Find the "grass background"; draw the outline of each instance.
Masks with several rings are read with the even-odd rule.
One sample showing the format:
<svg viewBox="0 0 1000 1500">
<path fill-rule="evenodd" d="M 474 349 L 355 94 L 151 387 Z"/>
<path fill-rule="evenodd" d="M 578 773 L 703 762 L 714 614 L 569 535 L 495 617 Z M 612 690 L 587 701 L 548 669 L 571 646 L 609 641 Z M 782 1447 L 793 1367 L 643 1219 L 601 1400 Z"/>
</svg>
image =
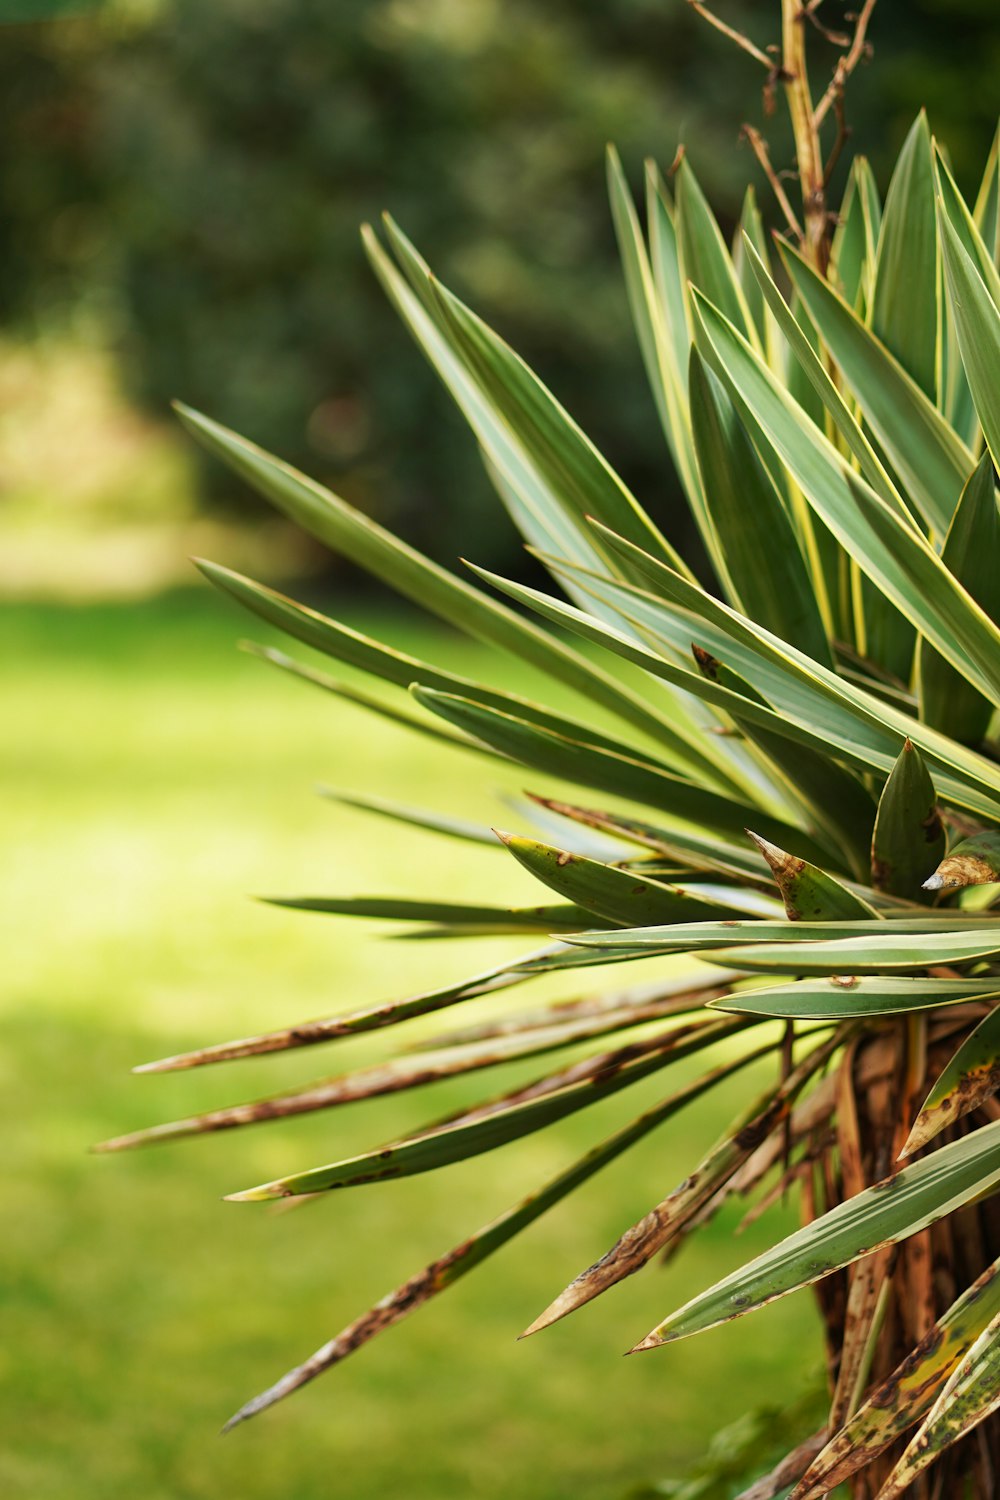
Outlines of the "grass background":
<svg viewBox="0 0 1000 1500">
<path fill-rule="evenodd" d="M 733 1241 L 739 1210 L 723 1214 L 665 1271 L 655 1265 L 541 1337 L 518 1345 L 514 1337 L 564 1284 L 685 1175 L 762 1078 L 749 1074 L 658 1132 L 448 1294 L 273 1412 L 220 1441 L 216 1430 L 232 1410 L 420 1266 L 450 1247 L 657 1096 L 657 1080 L 525 1142 L 429 1176 L 334 1194 L 293 1211 L 221 1203 L 223 1192 L 375 1144 L 516 1078 L 517 1069 L 404 1097 L 117 1157 L 89 1157 L 88 1144 L 121 1131 L 266 1092 L 384 1055 L 389 1037 L 170 1077 L 132 1077 L 131 1065 L 168 1052 L 416 991 L 514 952 L 511 942 L 407 943 L 383 940 L 388 928 L 255 906 L 247 893 L 419 892 L 531 901 L 535 888 L 504 854 L 397 827 L 315 798 L 319 780 L 523 828 L 495 794 L 522 779 L 402 733 L 234 651 L 246 621 L 204 589 L 188 589 L 141 602 L 13 605 L 3 609 L 0 921 L 4 972 L 0 1090 L 6 1116 L 0 1256 L 0 1493 L 21 1500 L 188 1500 L 272 1497 L 612 1497 L 643 1479 L 677 1475 L 704 1450 L 712 1431 L 754 1407 L 791 1401 L 820 1359 L 813 1307 L 802 1294 L 730 1327 L 637 1360 L 619 1356 L 661 1316 L 793 1223 L 790 1209 Z M 491 671 L 480 649 L 405 618 L 337 605 L 354 622 L 472 675 Z M 566 978 L 464 1007 L 463 1018 L 578 990 Z M 504 684 L 531 688 L 515 668 Z"/>
</svg>

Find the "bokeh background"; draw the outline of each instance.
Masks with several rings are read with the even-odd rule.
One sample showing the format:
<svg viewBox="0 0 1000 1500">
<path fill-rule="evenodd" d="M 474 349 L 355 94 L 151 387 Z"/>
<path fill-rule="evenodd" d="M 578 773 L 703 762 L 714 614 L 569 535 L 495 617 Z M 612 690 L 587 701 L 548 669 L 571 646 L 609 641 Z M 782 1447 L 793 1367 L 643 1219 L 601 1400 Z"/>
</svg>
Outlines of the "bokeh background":
<svg viewBox="0 0 1000 1500">
<path fill-rule="evenodd" d="M 756 170 L 737 130 L 763 114 L 757 69 L 675 0 L 112 0 L 41 20 L 42 0 L 2 0 L 0 10 L 0 743 L 0 898 L 4 1223 L 0 1245 L 0 1493 L 28 1500 L 240 1497 L 611 1496 L 695 1465 L 716 1427 L 796 1400 L 815 1331 L 805 1298 L 646 1361 L 617 1356 L 660 1315 L 748 1252 L 730 1215 L 667 1270 L 652 1269 L 541 1339 L 517 1346 L 513 1337 L 562 1285 L 684 1174 L 720 1127 L 718 1098 L 651 1141 L 451 1293 L 283 1408 L 220 1443 L 214 1431 L 233 1408 L 405 1277 L 551 1173 L 621 1116 L 615 1107 L 464 1167 L 275 1214 L 219 1203 L 224 1191 L 396 1135 L 467 1096 L 462 1088 L 120 1158 L 88 1158 L 88 1143 L 143 1124 L 280 1087 L 376 1055 L 372 1046 L 176 1079 L 132 1078 L 129 1067 L 152 1056 L 425 987 L 507 955 L 504 944 L 403 944 L 373 928 L 254 906 L 247 893 L 438 890 L 529 899 L 501 854 L 407 833 L 315 798 L 319 780 L 510 825 L 518 777 L 478 777 L 235 652 L 247 622 L 190 580 L 192 551 L 256 572 L 421 655 L 524 691 L 528 676 L 403 611 L 272 517 L 177 435 L 167 405 L 177 395 L 291 459 L 447 563 L 464 554 L 515 573 L 528 566 L 488 490 L 473 444 L 382 298 L 361 254 L 356 227 L 389 207 L 443 277 L 526 354 L 642 497 L 686 525 L 629 329 L 603 190 L 603 145 L 614 139 L 636 182 L 646 153 L 668 165 L 683 143 L 725 223 Z M 876 55 L 850 86 L 849 119 L 881 182 L 916 109 L 925 104 L 966 189 L 976 181 L 994 128 L 1000 35 L 994 0 L 880 0 L 871 30 Z M 719 13 L 768 43 L 776 6 L 719 2 Z M 837 25 L 850 7 L 828 0 L 822 16 Z M 787 163 L 787 144 L 772 121 L 775 158 Z"/>
</svg>

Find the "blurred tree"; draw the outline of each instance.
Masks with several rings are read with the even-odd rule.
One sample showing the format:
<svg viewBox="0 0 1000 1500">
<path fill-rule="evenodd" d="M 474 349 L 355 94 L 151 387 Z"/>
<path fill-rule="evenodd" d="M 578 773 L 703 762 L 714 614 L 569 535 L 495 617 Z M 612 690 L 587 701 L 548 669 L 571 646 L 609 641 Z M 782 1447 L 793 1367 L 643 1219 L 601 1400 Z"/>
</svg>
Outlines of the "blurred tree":
<svg viewBox="0 0 1000 1500">
<path fill-rule="evenodd" d="M 614 138 L 634 176 L 648 152 L 667 164 L 685 141 L 717 203 L 732 215 L 746 164 L 736 142 L 740 121 L 762 117 L 759 70 L 679 0 L 610 0 L 600 7 L 552 0 L 383 0 L 346 6 L 313 0 L 120 0 L 93 16 L 4 29 L 0 81 L 14 151 L 0 159 L 0 307 L 8 321 L 90 311 L 114 337 L 131 391 L 157 410 L 178 394 L 295 462 L 441 556 L 464 551 L 503 560 L 497 508 L 478 504 L 487 484 L 471 447 L 372 280 L 357 241 L 357 225 L 388 207 L 444 276 L 511 337 L 655 511 L 675 489 L 637 357 L 625 336 L 614 242 L 598 189 L 604 143 Z M 861 72 L 850 97 L 857 139 L 879 166 L 891 157 L 916 107 L 925 100 L 953 144 L 960 178 L 977 171 L 988 144 L 999 34 L 992 0 L 880 0 L 871 34 L 880 54 L 877 94 Z M 719 3 L 720 14 L 753 32 L 761 13 L 750 4 Z M 226 498 L 221 473 L 207 476 L 215 500 Z M 822 17 L 835 26 L 846 6 L 830 3 Z"/>
</svg>

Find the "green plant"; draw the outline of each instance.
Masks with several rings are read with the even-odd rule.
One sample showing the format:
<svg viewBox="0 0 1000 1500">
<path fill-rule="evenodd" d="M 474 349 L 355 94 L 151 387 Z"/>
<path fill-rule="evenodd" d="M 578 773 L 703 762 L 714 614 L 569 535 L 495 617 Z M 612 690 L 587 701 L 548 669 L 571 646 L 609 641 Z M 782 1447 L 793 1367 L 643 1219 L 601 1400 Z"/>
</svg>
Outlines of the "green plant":
<svg viewBox="0 0 1000 1500">
<path fill-rule="evenodd" d="M 711 1066 L 413 1278 L 236 1415 L 234 1423 L 272 1404 L 435 1296 L 683 1106 L 762 1056 L 775 1059 L 774 1081 L 675 1190 L 568 1286 L 527 1332 L 550 1325 L 681 1242 L 734 1194 L 759 1193 L 755 1213 L 796 1184 L 803 1227 L 660 1322 L 635 1348 L 669 1344 L 813 1284 L 824 1324 L 832 1408 L 825 1428 L 805 1439 L 753 1493 L 818 1497 L 846 1481 L 857 1496 L 928 1492 L 924 1468 L 936 1461 L 935 1494 L 990 1495 L 1000 1389 L 1000 1260 L 994 1260 L 1000 1180 L 1000 923 L 991 905 L 1000 875 L 1000 751 L 990 735 L 1000 695 L 1000 531 L 992 463 L 1000 454 L 1000 300 L 997 149 L 970 211 L 920 117 L 906 140 L 883 209 L 864 159 L 853 161 L 840 215 L 830 215 L 820 132 L 825 112 L 806 86 L 802 12 L 785 0 L 784 55 L 768 72 L 788 95 L 803 195 L 801 226 L 759 138 L 754 141 L 795 235 L 772 257 L 751 192 L 730 255 L 687 161 L 678 164 L 672 190 L 649 168 L 645 235 L 614 154 L 609 185 L 634 321 L 659 414 L 714 576 L 706 589 L 577 426 L 514 352 L 433 276 L 394 222 L 364 240 L 376 273 L 473 428 L 498 494 L 563 593 L 558 597 L 473 569 L 484 589 L 434 565 L 324 489 L 209 419 L 182 407 L 181 420 L 216 455 L 322 541 L 455 626 L 525 660 L 579 698 L 579 717 L 437 669 L 213 564 L 200 565 L 210 581 L 293 638 L 409 693 L 409 704 L 365 693 L 268 648 L 261 655 L 331 692 L 476 756 L 499 757 L 598 793 L 597 804 L 533 794 L 538 837 L 501 833 L 498 843 L 545 889 L 547 904 L 508 908 L 435 898 L 292 897 L 291 907 L 411 921 L 424 936 L 523 932 L 542 947 L 438 991 L 150 1063 L 151 1072 L 282 1051 L 390 1027 L 557 972 L 670 955 L 661 983 L 502 1016 L 313 1087 L 108 1142 L 114 1148 L 321 1109 L 587 1043 L 568 1064 L 386 1146 L 233 1194 L 241 1202 L 293 1197 L 432 1169 L 497 1148 L 714 1047 Z M 374 812 L 454 837 L 490 841 L 490 832 L 438 814 L 357 798 Z M 851 48 L 824 101 L 839 115 Z"/>
</svg>

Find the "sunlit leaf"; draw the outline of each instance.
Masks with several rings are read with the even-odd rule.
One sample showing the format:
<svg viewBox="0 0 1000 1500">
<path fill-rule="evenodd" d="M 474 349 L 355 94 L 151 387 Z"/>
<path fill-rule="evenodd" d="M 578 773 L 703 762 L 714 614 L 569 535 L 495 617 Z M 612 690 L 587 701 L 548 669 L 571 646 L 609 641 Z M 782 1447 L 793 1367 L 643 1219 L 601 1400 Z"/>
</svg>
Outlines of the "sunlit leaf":
<svg viewBox="0 0 1000 1500">
<path fill-rule="evenodd" d="M 658 1326 L 637 1347 L 643 1349 L 683 1338 L 749 1312 L 816 1280 L 882 1246 L 896 1242 L 936 1222 L 946 1214 L 1000 1183 L 1000 1122 L 995 1122 L 944 1146 L 835 1207 L 702 1293 Z"/>
</svg>

